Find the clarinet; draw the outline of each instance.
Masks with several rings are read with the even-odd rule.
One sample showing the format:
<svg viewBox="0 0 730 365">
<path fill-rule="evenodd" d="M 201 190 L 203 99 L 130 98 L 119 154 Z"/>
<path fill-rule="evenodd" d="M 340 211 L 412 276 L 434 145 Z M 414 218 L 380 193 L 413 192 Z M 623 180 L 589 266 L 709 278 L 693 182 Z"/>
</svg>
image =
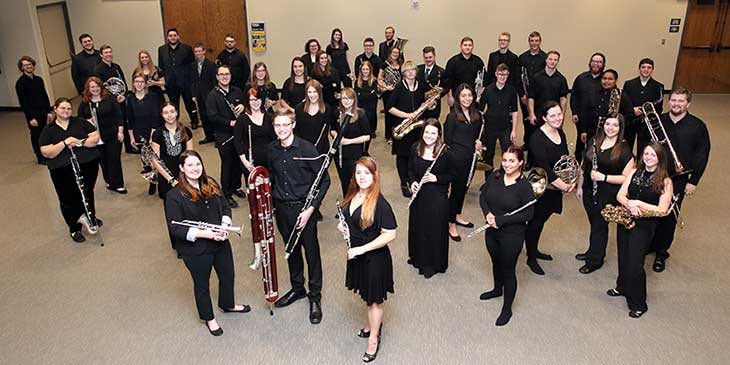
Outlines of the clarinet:
<svg viewBox="0 0 730 365">
<path fill-rule="evenodd" d="M 328 151 L 324 156 L 324 160 L 310 188 L 304 203 L 300 211 L 300 214 L 311 207 L 312 207 L 315 199 L 319 193 L 320 189 L 319 185 L 330 164 L 333 157 L 337 150 L 337 147 L 343 138 L 342 131 L 345 125 L 349 123 L 353 115 L 350 113 L 346 113 L 346 115 L 340 126 L 340 131 L 333 141 Z M 298 243 L 304 228 L 305 227 L 300 228 L 295 226 L 286 243 L 285 248 L 285 259 L 288 259 L 291 254 Z"/>
<path fill-rule="evenodd" d="M 505 214 L 505 216 L 511 216 L 518 213 L 536 203 L 537 202 L 537 198 L 528 202 L 522 206 L 510 212 Z M 489 223 L 485 225 L 481 226 L 468 234 L 465 238 L 470 238 L 484 231 L 490 227 Z"/>
<path fill-rule="evenodd" d="M 255 166 L 254 163 L 252 151 L 252 137 L 251 126 L 249 123 L 248 128 L 248 134 L 249 146 L 248 150 L 249 154 L 249 162 L 254 166 Z"/>
<path fill-rule="evenodd" d="M 339 200 L 336 200 L 336 205 L 339 222 L 343 227 L 348 227 L 349 230 L 349 228 L 344 217 L 343 211 Z M 351 247 L 351 242 L 350 235 L 348 234 L 344 236 L 344 239 L 347 245 L 347 248 L 350 249 Z"/>
<path fill-rule="evenodd" d="M 220 86 L 216 86 L 216 88 L 223 96 L 223 98 L 227 105 L 230 109 L 234 115 L 236 119 L 242 114 L 235 111 L 235 107 L 227 98 L 228 92 L 225 92 Z"/>
<path fill-rule="evenodd" d="M 89 200 L 87 199 L 84 186 L 85 186 L 81 168 L 76 155 L 71 146 L 68 147 L 70 154 L 70 160 L 75 179 L 76 184 L 79 190 L 81 196 L 82 204 L 84 208 L 84 216 L 88 221 L 90 226 L 88 228 L 90 234 L 97 234 L 99 226 L 95 216 L 91 214 L 91 210 L 89 206 Z M 103 241 L 100 241 L 100 246 L 104 246 Z M 81 144 L 86 140 L 84 139 Z"/>
<path fill-rule="evenodd" d="M 598 172 L 598 158 L 597 156 L 598 152 L 598 148 L 596 145 L 596 140 L 594 137 L 594 142 L 592 150 L 593 154 L 592 155 L 592 164 L 591 168 L 593 172 Z M 598 182 L 592 179 L 592 200 L 594 205 L 598 204 L 596 197 L 597 197 L 598 186 Z"/>
<path fill-rule="evenodd" d="M 434 159 L 428 167 L 418 184 L 419 188 L 411 197 L 408 204 L 408 207 L 410 207 L 417 195 L 424 183 L 425 176 L 430 173 L 432 169 L 435 165 L 444 149 L 446 146 L 444 143 L 440 148 Z"/>
<path fill-rule="evenodd" d="M 164 161 L 158 156 L 152 148 L 149 142 L 144 137 L 140 137 L 141 145 L 140 153 L 143 159 L 148 159 L 151 163 L 151 161 L 155 161 L 171 178 L 168 182 L 171 186 L 176 179 L 173 173 L 169 169 L 166 165 Z"/>
</svg>

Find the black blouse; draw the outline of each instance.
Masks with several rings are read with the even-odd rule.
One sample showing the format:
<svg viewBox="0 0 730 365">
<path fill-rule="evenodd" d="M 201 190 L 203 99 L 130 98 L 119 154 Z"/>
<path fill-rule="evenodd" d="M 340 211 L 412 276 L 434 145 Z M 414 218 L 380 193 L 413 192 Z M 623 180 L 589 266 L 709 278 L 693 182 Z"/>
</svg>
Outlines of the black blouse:
<svg viewBox="0 0 730 365">
<path fill-rule="evenodd" d="M 397 84 L 388 101 L 385 108 L 388 112 L 391 108 L 395 108 L 403 112 L 408 113 L 414 112 L 417 109 L 424 103 L 427 86 L 423 83 L 416 81 L 414 91 L 409 90 L 404 80 Z M 403 156 L 409 156 L 412 144 L 417 141 L 421 130 L 420 128 L 415 128 L 400 140 L 394 138 L 393 149 L 396 155 Z M 398 120 L 398 124 L 403 120 L 396 116 Z"/>
<path fill-rule="evenodd" d="M 176 178 L 180 171 L 179 167 L 180 163 L 179 157 L 186 149 L 186 142 L 181 142 L 179 131 L 177 131 L 172 135 L 167 128 L 163 126 L 163 127 L 156 129 L 152 137 L 152 141 L 160 146 L 160 157 L 173 175 L 172 177 Z M 192 131 L 187 127 L 185 127 L 184 131 L 187 136 L 187 141 L 193 138 Z"/>
<path fill-rule="evenodd" d="M 626 165 L 633 157 L 629 145 L 622 149 L 621 153 L 616 161 L 611 161 L 611 154 L 618 144 L 617 142 L 615 145 L 605 150 L 599 150 L 597 159 L 599 172 L 609 175 L 622 175 L 624 169 Z M 607 182 L 598 181 L 597 201 L 601 207 L 607 204 L 615 204 L 617 194 L 620 188 L 620 184 L 611 184 Z M 596 139 L 592 139 L 584 152 L 583 183 L 584 194 L 592 194 L 592 181 L 590 176 L 592 168 L 593 144 Z"/>
<path fill-rule="evenodd" d="M 480 204 L 484 217 L 490 212 L 496 217 L 494 218 L 499 232 L 524 232 L 527 227 L 527 222 L 532 219 L 534 211 L 534 206 L 531 206 L 513 215 L 505 215 L 520 208 L 532 200 L 536 199 L 530 184 L 524 177 L 520 177 L 514 184 L 507 186 L 504 181 L 505 175 L 504 171 L 500 169 L 491 173 L 482 187 L 480 198 Z M 490 227 L 489 230 L 495 229 Z"/>
<path fill-rule="evenodd" d="M 556 144 L 539 128 L 536 132 L 531 135 L 529 143 L 531 153 L 527 155 L 529 156 L 531 166 L 543 168 L 547 174 L 548 182 L 554 181 L 558 178 L 553 169 L 556 162 L 564 155 L 568 155 L 568 150 L 565 133 L 561 129 L 557 129 L 561 139 L 560 143 Z"/>
<path fill-rule="evenodd" d="M 128 125 L 128 130 L 147 130 L 160 128 L 164 123 L 161 114 L 162 97 L 154 92 L 148 92 L 142 99 L 138 99 L 133 93 L 128 94 L 126 101 L 126 105 Z M 143 137 L 149 140 L 149 135 Z"/>
<path fill-rule="evenodd" d="M 360 87 L 357 82 L 353 83 L 353 88 L 356 93 L 359 106 L 363 108 L 374 107 L 377 105 L 378 96 L 377 93 L 377 81 L 373 80 L 372 84 L 368 84 L 367 82 L 363 82 Z"/>
<path fill-rule="evenodd" d="M 95 110 L 96 116 L 99 119 L 95 121 L 100 132 L 101 141 L 105 142 L 110 141 L 115 141 L 117 137 L 118 128 L 123 126 L 123 119 L 120 105 L 114 100 L 110 98 L 104 98 L 99 102 L 80 102 L 78 109 L 78 116 L 88 120 L 92 118 L 92 109 Z"/>
<path fill-rule="evenodd" d="M 313 78 L 320 82 L 322 86 L 322 90 L 324 101 L 329 105 L 333 106 L 337 106 L 338 104 L 337 98 L 335 97 L 335 93 L 341 91 L 341 78 L 345 75 L 340 75 L 338 70 L 334 67 L 330 66 L 330 75 L 318 74 L 314 72 L 311 74 Z M 317 64 L 315 67 L 319 67 Z"/>
<path fill-rule="evenodd" d="M 279 97 L 278 92 L 276 86 L 272 81 L 267 85 L 259 86 L 259 85 L 254 86 L 262 93 L 260 96 L 264 103 L 268 100 L 274 101 L 278 101 Z M 273 113 L 273 106 L 267 109 L 268 112 Z M 253 83 L 248 85 L 250 88 L 254 87 Z M 248 95 L 244 95 L 244 100 L 247 100 Z"/>
<path fill-rule="evenodd" d="M 344 128 L 343 137 L 350 139 L 356 138 L 361 136 L 370 135 L 370 125 L 366 115 L 363 109 L 358 108 L 356 112 L 358 117 L 356 121 L 348 123 Z M 365 151 L 365 142 L 356 144 L 342 145 L 341 148 L 343 159 L 355 160 L 363 156 Z M 339 132 L 339 119 L 336 119 L 331 127 L 333 131 Z"/>
<path fill-rule="evenodd" d="M 481 129 L 482 122 L 481 118 L 474 120 L 462 122 L 457 120 L 458 111 L 454 108 L 448 115 L 444 124 L 444 141 L 449 147 L 452 153 L 464 162 L 471 163 L 469 157 L 473 155 L 475 148 L 475 142 L 479 137 L 479 133 Z"/>
<path fill-rule="evenodd" d="M 238 155 L 246 155 L 247 159 L 256 166 L 266 166 L 268 145 L 277 139 L 273 126 L 273 121 L 274 117 L 271 113 L 265 112 L 263 118 L 262 125 L 260 126 L 252 122 L 248 114 L 244 113 L 240 115 L 234 128 L 234 137 L 235 147 Z M 249 142 L 251 142 L 251 150 L 253 154 L 253 160 L 251 160 L 252 156 L 249 155 Z M 251 141 L 249 141 L 249 127 L 250 129 L 250 135 Z"/>
<path fill-rule="evenodd" d="M 282 88 L 281 97 L 290 107 L 295 108 L 298 104 L 303 102 L 306 96 L 306 92 L 305 87 L 306 81 L 300 84 L 293 81 L 292 78 L 288 78 L 284 83 Z"/>
<path fill-rule="evenodd" d="M 638 200 L 648 204 L 658 205 L 661 197 L 661 192 L 654 191 L 653 182 L 654 173 L 652 173 L 642 169 L 643 170 L 636 170 L 631 179 L 628 189 L 627 197 L 631 200 Z"/>
<path fill-rule="evenodd" d="M 334 121 L 336 114 L 335 109 L 327 104 L 325 113 L 321 111 L 313 116 L 304 110 L 304 103 L 300 103 L 295 110 L 295 116 L 296 124 L 294 130 L 295 135 L 299 136 L 304 139 L 315 145 L 320 154 L 326 153 L 329 147 L 328 131 L 331 126 L 336 123 Z"/>
<path fill-rule="evenodd" d="M 437 181 L 428 183 L 419 188 L 424 189 L 433 189 L 440 193 L 447 194 L 449 186 L 454 177 L 451 173 L 450 167 L 452 156 L 447 149 L 438 158 L 430 172 L 437 177 Z M 420 182 L 426 171 L 433 162 L 433 160 L 428 160 L 418 155 L 418 143 L 413 143 L 411 150 L 411 154 L 409 159 L 408 172 L 408 179 L 409 185 L 414 182 Z M 438 153 L 438 150 L 433 152 Z"/>
<path fill-rule="evenodd" d="M 346 77 L 346 74 L 352 72 L 347 61 L 347 52 L 349 49 L 348 43 L 344 42 L 342 48 L 335 48 L 330 45 L 326 46 L 326 52 L 331 58 L 332 62 L 332 66 L 339 70 L 346 71 L 345 73 L 340 76 Z"/>
<path fill-rule="evenodd" d="M 362 205 L 356 208 L 351 215 L 349 204 L 343 208 L 343 213 L 349 229 L 351 242 L 351 247 L 358 247 L 369 243 L 378 237 L 381 233 L 381 229 L 392 230 L 397 229 L 397 222 L 391 206 L 381 194 L 376 205 L 373 219 L 373 223 L 368 227 L 363 229 L 360 224 Z M 384 246 L 377 250 L 384 250 L 388 246 Z"/>
<path fill-rule="evenodd" d="M 43 129 L 39 138 L 39 146 L 46 146 L 56 144 L 64 140 L 69 137 L 74 137 L 81 140 L 87 138 L 89 134 L 97 130 L 92 124 L 82 118 L 76 117 L 71 117 L 66 129 L 61 128 L 54 120 Z M 70 153 L 68 148 L 64 148 L 57 156 L 47 161 L 48 170 L 52 170 L 65 167 L 70 165 Z M 74 151 L 80 164 L 95 160 L 100 156 L 97 148 L 75 147 Z"/>
</svg>

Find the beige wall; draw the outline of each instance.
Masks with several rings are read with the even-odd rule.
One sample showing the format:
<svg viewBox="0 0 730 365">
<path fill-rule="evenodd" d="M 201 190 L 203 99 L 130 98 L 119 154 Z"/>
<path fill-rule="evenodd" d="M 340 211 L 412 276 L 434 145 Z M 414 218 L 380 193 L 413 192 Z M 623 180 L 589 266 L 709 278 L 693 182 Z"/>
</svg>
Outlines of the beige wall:
<svg viewBox="0 0 730 365">
<path fill-rule="evenodd" d="M 324 45 L 329 42 L 331 30 L 336 27 L 341 28 L 351 49 L 348 55 L 351 61 L 362 51 L 362 40 L 368 35 L 382 42 L 384 26 L 393 25 L 399 35 L 409 40 L 405 48 L 407 58 L 421 61 L 421 49 L 428 44 L 437 48 L 437 62 L 444 67 L 449 57 L 458 52 L 459 41 L 465 34 L 475 39 L 475 53 L 486 59 L 489 53 L 497 48 L 497 35 L 505 30 L 512 34 L 512 51 L 519 54 L 527 49 L 527 36 L 533 30 L 539 30 L 543 36 L 543 49 L 558 49 L 562 56 L 559 68 L 571 85 L 575 76 L 586 69 L 589 56 L 596 51 L 603 51 L 607 56 L 608 66 L 617 69 L 622 80 L 635 76 L 640 57 L 653 57 L 656 62 L 656 78 L 669 87 L 673 79 L 681 33 L 668 33 L 670 17 L 685 18 L 687 0 L 617 0 L 609 1 L 563 0 L 543 1 L 423 0 L 414 8 L 410 0 L 368 0 L 365 7 L 363 2 L 335 0 L 290 1 L 285 5 L 267 0 L 246 0 L 249 22 L 262 21 L 266 23 L 268 49 L 265 54 L 252 54 L 253 62 L 266 61 L 278 86 L 288 77 L 288 69 L 292 57 L 303 53 L 304 42 L 309 38 L 317 38 Z"/>
<path fill-rule="evenodd" d="M 117 1 L 91 0 L 66 0 L 72 37 L 77 51 L 81 49 L 77 39 L 80 33 L 89 33 L 93 35 L 97 48 L 106 43 L 113 47 L 116 61 L 123 69 L 127 77 L 131 77 L 131 73 L 136 64 L 137 52 L 143 48 L 149 49 L 156 62 L 156 48 L 164 42 L 160 2 L 155 0 Z M 38 61 L 37 72 L 45 80 L 49 95 L 53 99 L 57 97 L 74 95 L 55 95 L 49 84 L 50 79 L 45 61 L 45 54 L 38 24 L 36 5 L 57 2 L 57 0 L 15 0 L 4 1 L 0 13 L 0 60 L 3 73 L 0 76 L 0 106 L 18 106 L 14 85 L 19 75 L 15 64 L 20 56 L 29 55 Z"/>
</svg>

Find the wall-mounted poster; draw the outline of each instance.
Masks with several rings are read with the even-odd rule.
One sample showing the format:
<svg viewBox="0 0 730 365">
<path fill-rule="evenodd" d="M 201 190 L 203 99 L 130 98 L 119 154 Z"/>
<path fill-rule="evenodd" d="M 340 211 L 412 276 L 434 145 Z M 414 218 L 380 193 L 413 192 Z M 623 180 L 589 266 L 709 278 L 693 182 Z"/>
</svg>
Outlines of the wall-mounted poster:
<svg viewBox="0 0 730 365">
<path fill-rule="evenodd" d="M 265 22 L 251 22 L 251 43 L 253 52 L 257 52 L 258 53 L 266 51 L 266 39 Z"/>
</svg>

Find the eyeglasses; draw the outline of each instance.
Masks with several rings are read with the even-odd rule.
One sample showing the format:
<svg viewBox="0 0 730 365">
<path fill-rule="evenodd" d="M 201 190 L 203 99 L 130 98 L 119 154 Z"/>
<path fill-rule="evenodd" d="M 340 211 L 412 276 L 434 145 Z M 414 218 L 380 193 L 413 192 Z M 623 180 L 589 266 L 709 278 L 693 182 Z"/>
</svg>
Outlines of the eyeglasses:
<svg viewBox="0 0 730 365">
<path fill-rule="evenodd" d="M 277 124 L 279 123 L 274 123 L 274 128 L 286 128 L 290 127 L 293 123 L 285 123 Z"/>
<path fill-rule="evenodd" d="M 497 73 L 497 76 L 509 76 L 509 73 L 507 72 L 505 73 Z"/>
<path fill-rule="evenodd" d="M 353 98 L 348 96 L 341 96 L 341 100 L 353 100 Z"/>
<path fill-rule="evenodd" d="M 221 73 L 217 74 L 217 76 L 231 76 L 231 74 L 229 73 Z"/>
</svg>

